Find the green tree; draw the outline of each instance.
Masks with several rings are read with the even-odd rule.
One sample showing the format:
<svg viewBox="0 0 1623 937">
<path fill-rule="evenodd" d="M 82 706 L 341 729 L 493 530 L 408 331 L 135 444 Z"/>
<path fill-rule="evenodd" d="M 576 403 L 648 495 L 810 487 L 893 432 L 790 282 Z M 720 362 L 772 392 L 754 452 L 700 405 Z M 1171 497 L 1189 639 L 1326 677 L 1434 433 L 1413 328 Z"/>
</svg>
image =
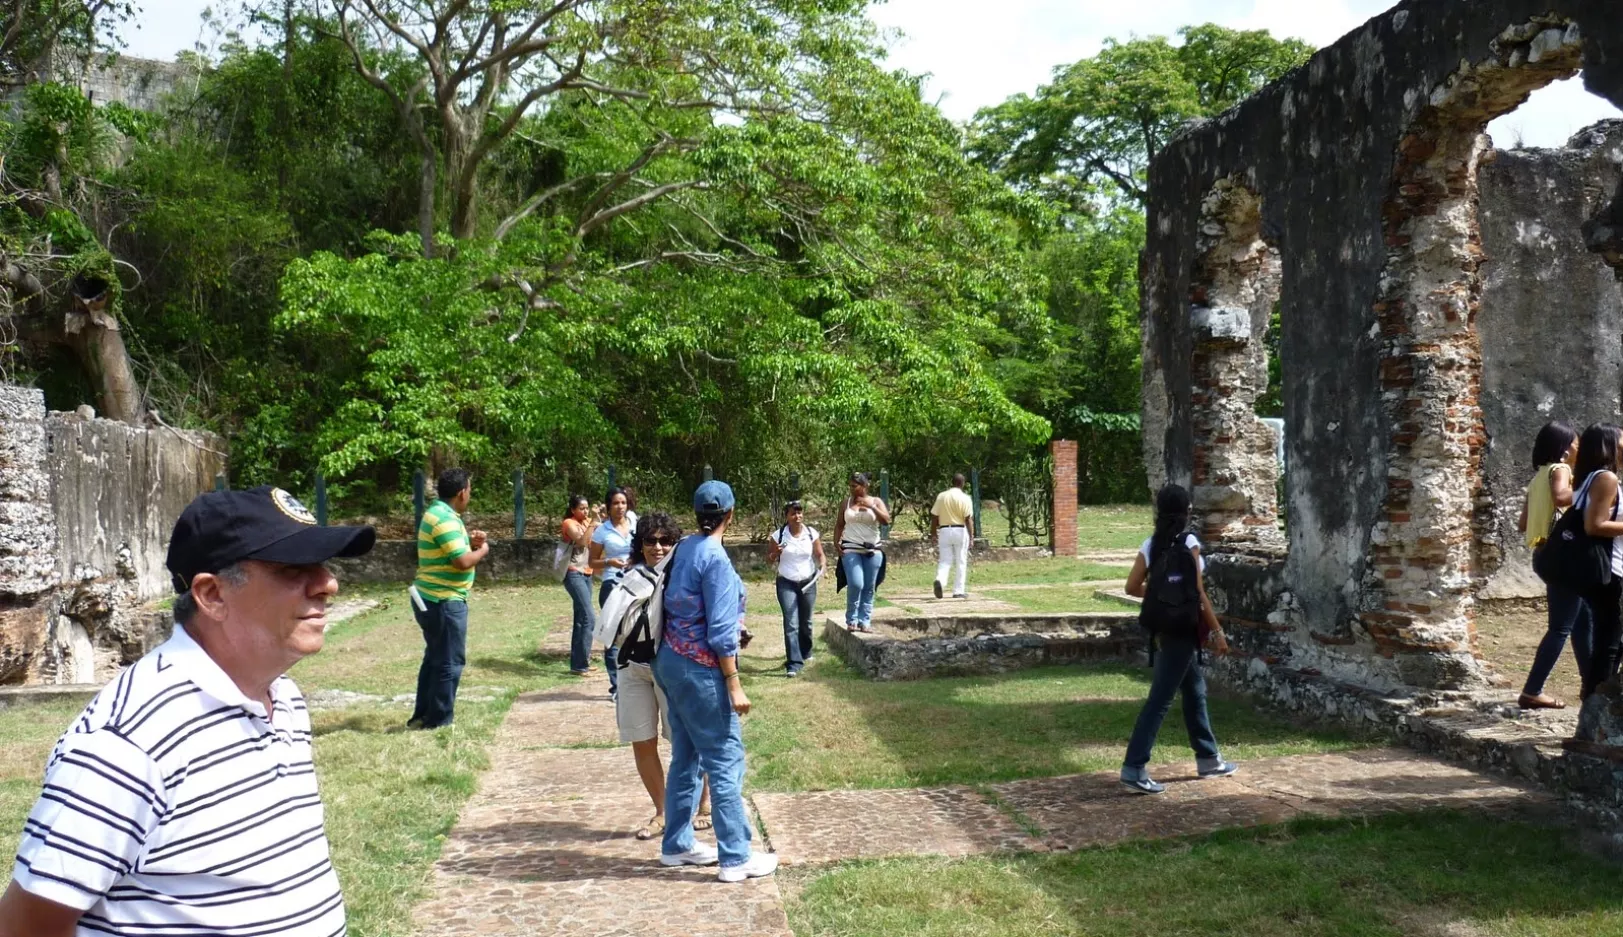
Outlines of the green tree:
<svg viewBox="0 0 1623 937">
<path fill-rule="evenodd" d="M 1179 29 L 1179 45 L 1160 35 L 1123 42 L 1108 38 L 1100 54 L 1057 69 L 1054 81 L 1030 96 L 1021 94 L 976 115 L 969 148 L 974 157 L 1017 185 L 1047 194 L 1074 212 L 1089 212 L 1100 198 L 1122 198 L 1142 204 L 1145 198 L 1143 172 L 1170 136 L 1189 120 L 1214 116 L 1306 60 L 1314 48 L 1298 39 L 1275 39 L 1267 31 L 1239 31 L 1209 24 Z"/>
</svg>

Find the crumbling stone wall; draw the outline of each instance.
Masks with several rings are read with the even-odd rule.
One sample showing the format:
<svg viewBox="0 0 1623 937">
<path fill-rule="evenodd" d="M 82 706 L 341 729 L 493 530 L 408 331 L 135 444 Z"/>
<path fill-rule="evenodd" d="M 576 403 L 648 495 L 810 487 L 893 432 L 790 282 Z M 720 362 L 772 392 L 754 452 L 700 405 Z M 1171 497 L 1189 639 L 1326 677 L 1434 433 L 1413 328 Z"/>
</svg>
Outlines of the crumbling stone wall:
<svg viewBox="0 0 1623 937">
<path fill-rule="evenodd" d="M 224 468 L 223 446 L 212 434 L 137 427 L 83 413 L 47 413 L 41 391 L 0 384 L 0 684 L 92 682 L 143 653 L 164 635 L 167 615 L 143 612 L 143 602 L 170 592 L 163 564 L 169 533 L 182 508 Z"/>
<path fill-rule="evenodd" d="M 1146 459 L 1152 476 L 1191 483 L 1203 431 L 1230 402 L 1198 384 L 1210 376 L 1198 360 L 1205 333 L 1196 288 L 1208 264 L 1202 240 L 1210 196 L 1224 180 L 1242 180 L 1260 203 L 1260 229 L 1279 254 L 1287 461 L 1288 557 L 1264 558 L 1220 529 L 1210 543 L 1212 588 L 1245 648 L 1266 664 L 1284 662 L 1372 685 L 1469 688 L 1489 681 L 1475 648 L 1474 617 L 1480 541 L 1493 526 L 1493 506 L 1482 476 L 1487 439 L 1482 408 L 1482 236 L 1477 203 L 1486 124 L 1543 85 L 1582 70 L 1589 90 L 1623 103 L 1623 21 L 1613 0 L 1410 0 L 1372 20 L 1235 109 L 1176 137 L 1149 168 L 1148 242 L 1142 267 Z M 1583 230 L 1588 251 L 1623 258 L 1623 195 L 1613 192 Z M 1234 394 L 1252 392 L 1236 379 Z"/>
<path fill-rule="evenodd" d="M 1610 120 L 1580 132 L 1563 149 L 1525 149 L 1495 152 L 1480 173 L 1480 221 L 1483 252 L 1482 294 L 1478 323 L 1483 359 L 1481 404 L 1488 441 L 1482 470 L 1491 513 L 1484 528 L 1477 531 L 1477 573 L 1485 579 L 1478 598 L 1513 599 L 1544 596 L 1544 585 L 1531 573 L 1530 558 L 1516 525 L 1531 467 L 1530 459 L 1533 436 L 1547 420 L 1562 419 L 1578 428 L 1599 421 L 1617 421 L 1623 406 L 1623 289 L 1603 257 L 1586 249 L 1582 228 L 1623 184 L 1623 120 Z"/>
</svg>

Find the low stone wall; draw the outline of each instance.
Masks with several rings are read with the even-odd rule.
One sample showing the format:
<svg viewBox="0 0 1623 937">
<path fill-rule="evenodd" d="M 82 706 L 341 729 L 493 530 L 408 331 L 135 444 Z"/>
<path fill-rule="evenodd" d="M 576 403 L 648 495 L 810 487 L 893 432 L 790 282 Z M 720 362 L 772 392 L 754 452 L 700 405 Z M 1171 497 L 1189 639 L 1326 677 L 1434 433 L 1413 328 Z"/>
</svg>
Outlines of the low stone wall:
<svg viewBox="0 0 1623 937">
<path fill-rule="evenodd" d="M 492 540 L 490 553 L 477 569 L 480 580 L 502 582 L 544 579 L 555 575 L 552 564 L 558 541 L 550 539 Z M 410 583 L 416 574 L 416 542 L 412 540 L 380 540 L 367 555 L 358 558 L 334 560 L 332 564 L 342 582 L 363 583 Z M 728 544 L 727 552 L 740 573 L 767 569 L 767 544 L 763 543 Z M 897 562 L 935 561 L 934 545 L 921 540 L 893 542 L 887 552 Z M 1034 558 L 1050 554 L 1036 547 L 981 548 L 972 555 L 977 562 Z"/>
<path fill-rule="evenodd" d="M 876 680 L 909 680 L 933 677 L 1000 673 L 1052 664 L 1105 659 L 1129 659 L 1140 653 L 1144 643 L 1135 613 L 1099 613 L 955 616 L 881 619 L 872 633 L 849 632 L 835 616 L 827 618 L 824 627 L 824 644 L 864 676 Z"/>
<path fill-rule="evenodd" d="M 103 679 L 166 637 L 169 616 L 149 611 L 144 604 L 169 592 L 164 562 L 169 532 L 184 506 L 210 484 L 225 463 L 223 442 L 210 434 L 140 427 L 94 417 L 94 412 L 48 413 L 38 389 L 0 385 L 0 686 L 27 683 L 85 683 Z"/>
</svg>

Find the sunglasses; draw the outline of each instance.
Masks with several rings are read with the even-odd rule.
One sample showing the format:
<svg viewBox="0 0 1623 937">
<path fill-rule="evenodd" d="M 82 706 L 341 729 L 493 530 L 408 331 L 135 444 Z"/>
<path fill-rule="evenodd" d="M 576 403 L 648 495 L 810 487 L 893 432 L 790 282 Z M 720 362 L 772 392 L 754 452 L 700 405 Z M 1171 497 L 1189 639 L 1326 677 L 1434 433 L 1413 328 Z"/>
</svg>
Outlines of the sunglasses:
<svg viewBox="0 0 1623 937">
<path fill-rule="evenodd" d="M 646 545 L 671 547 L 675 545 L 676 541 L 668 537 L 654 537 L 646 541 Z"/>
</svg>

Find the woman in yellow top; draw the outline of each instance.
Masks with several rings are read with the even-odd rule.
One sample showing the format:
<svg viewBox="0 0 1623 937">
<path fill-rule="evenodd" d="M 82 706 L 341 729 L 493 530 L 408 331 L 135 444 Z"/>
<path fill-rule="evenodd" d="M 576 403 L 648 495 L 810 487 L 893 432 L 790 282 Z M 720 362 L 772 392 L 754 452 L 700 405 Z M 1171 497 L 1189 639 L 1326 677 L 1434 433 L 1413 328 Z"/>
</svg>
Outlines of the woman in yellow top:
<svg viewBox="0 0 1623 937">
<path fill-rule="evenodd" d="M 1536 471 L 1528 486 L 1523 511 L 1518 523 L 1528 546 L 1535 550 L 1543 543 L 1559 514 L 1573 503 L 1573 467 L 1578 449 L 1578 435 L 1568 424 L 1550 421 L 1539 431 L 1533 449 L 1533 461 Z M 1578 594 L 1561 585 L 1547 583 L 1548 624 L 1518 703 L 1522 709 L 1565 708 L 1565 701 L 1543 693 L 1545 683 L 1570 636 L 1580 675 L 1588 672 L 1591 657 L 1593 636 L 1591 611 Z"/>
</svg>

